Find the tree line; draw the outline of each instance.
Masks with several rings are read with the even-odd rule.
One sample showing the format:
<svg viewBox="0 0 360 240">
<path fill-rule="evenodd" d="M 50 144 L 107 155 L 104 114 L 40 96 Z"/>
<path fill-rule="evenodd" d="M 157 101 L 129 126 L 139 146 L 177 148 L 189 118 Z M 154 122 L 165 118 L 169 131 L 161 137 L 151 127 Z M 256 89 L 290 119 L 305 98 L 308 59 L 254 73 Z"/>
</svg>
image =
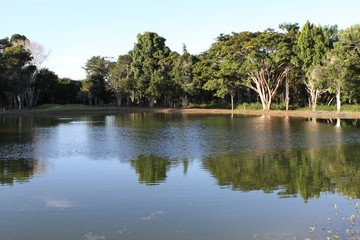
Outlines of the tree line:
<svg viewBox="0 0 360 240">
<path fill-rule="evenodd" d="M 41 45 L 32 42 L 22 35 L 15 34 L 10 38 L 0 39 L 0 105 L 20 109 L 25 106 L 31 108 L 39 104 L 50 103 L 85 103 L 91 105 L 113 104 L 119 106 L 144 106 L 187 107 L 191 104 L 230 103 L 232 110 L 239 103 L 260 103 L 263 110 L 270 110 L 274 103 L 282 105 L 285 109 L 310 106 L 315 111 L 318 104 L 335 105 L 339 112 L 343 103 L 356 104 L 360 98 L 360 44 L 360 25 L 355 25 L 340 31 L 337 26 L 322 26 L 307 22 L 300 28 L 299 24 L 286 23 L 279 25 L 279 30 L 269 29 L 259 32 L 242 32 L 227 34 L 220 34 L 208 50 L 200 54 L 194 55 L 188 52 L 185 45 L 181 54 L 171 50 L 165 43 L 166 39 L 153 32 L 146 32 L 137 36 L 137 41 L 127 55 L 120 55 L 116 61 L 109 57 L 93 56 L 85 64 L 86 79 L 79 81 L 58 77 L 53 71 L 40 67 L 47 55 Z"/>
</svg>

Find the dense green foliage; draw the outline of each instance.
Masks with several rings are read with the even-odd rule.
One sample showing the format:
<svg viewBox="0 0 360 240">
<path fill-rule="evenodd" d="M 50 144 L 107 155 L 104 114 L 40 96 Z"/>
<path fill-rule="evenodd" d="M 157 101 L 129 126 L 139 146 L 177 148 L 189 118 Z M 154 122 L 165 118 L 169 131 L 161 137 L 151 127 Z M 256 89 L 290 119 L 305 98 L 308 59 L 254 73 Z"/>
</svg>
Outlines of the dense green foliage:
<svg viewBox="0 0 360 240">
<path fill-rule="evenodd" d="M 184 46 L 182 55 L 171 50 L 166 45 L 166 39 L 153 32 L 146 32 L 137 36 L 137 41 L 128 54 L 119 56 L 116 62 L 106 57 L 94 56 L 85 63 L 86 79 L 79 81 L 68 79 L 59 79 L 55 73 L 36 64 L 38 57 L 31 47 L 31 42 L 24 36 L 15 33 L 11 38 L 0 39 L 0 107 L 21 109 L 25 105 L 31 109 L 35 105 L 47 103 L 86 103 L 90 105 L 99 105 L 110 104 L 121 106 L 125 100 L 128 106 L 149 104 L 149 106 L 187 107 L 194 105 L 225 105 L 234 109 L 238 105 L 260 103 L 263 110 L 270 110 L 273 104 L 282 105 L 287 110 L 291 104 L 294 108 L 310 106 L 314 111 L 318 105 L 335 105 L 339 112 L 342 103 L 353 104 L 358 103 L 360 96 L 360 25 L 356 25 L 343 30 L 338 31 L 337 26 L 317 26 L 307 21 L 301 28 L 297 24 L 285 23 L 280 25 L 278 31 L 270 29 L 260 32 L 243 32 L 220 35 L 208 50 L 198 55 L 191 55 Z"/>
<path fill-rule="evenodd" d="M 0 108 L 16 108 L 20 110 L 26 105 L 30 109 L 38 104 L 51 103 L 73 103 L 80 91 L 81 83 L 68 79 L 59 79 L 55 73 L 45 68 L 41 68 L 41 58 L 46 56 L 33 50 L 32 43 L 24 36 L 15 33 L 10 39 L 6 38 L 0 40 Z"/>
</svg>

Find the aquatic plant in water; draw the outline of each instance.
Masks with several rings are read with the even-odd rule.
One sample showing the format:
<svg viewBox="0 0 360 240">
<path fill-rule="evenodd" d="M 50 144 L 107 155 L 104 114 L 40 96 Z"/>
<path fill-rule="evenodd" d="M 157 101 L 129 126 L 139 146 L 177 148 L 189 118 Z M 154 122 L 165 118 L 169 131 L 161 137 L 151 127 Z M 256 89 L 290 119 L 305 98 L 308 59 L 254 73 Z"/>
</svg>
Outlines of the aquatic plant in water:
<svg viewBox="0 0 360 240">
<path fill-rule="evenodd" d="M 338 217 L 340 208 L 335 204 L 333 205 L 336 217 L 333 222 L 329 217 L 327 221 L 329 226 L 323 227 L 313 226 L 309 227 L 309 238 L 303 239 L 306 240 L 316 239 L 337 240 L 343 239 L 346 240 L 360 240 L 360 234 L 359 223 L 360 215 L 359 208 L 359 204 L 357 201 L 353 204 L 355 209 L 354 213 L 349 216 Z M 352 199 L 349 200 L 352 201 Z"/>
</svg>

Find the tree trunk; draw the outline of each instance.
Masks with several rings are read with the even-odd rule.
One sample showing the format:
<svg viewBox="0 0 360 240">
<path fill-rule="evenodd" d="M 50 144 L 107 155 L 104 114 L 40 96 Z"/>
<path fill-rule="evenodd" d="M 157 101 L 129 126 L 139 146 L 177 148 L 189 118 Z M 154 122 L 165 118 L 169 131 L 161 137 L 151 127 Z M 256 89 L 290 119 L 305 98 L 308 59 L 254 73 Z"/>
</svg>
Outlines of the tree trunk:
<svg viewBox="0 0 360 240">
<path fill-rule="evenodd" d="M 132 104 L 132 99 L 129 95 L 127 98 L 127 107 L 130 107 Z"/>
<path fill-rule="evenodd" d="M 183 108 L 187 108 L 188 106 L 188 97 L 186 94 L 185 97 L 182 98 L 182 106 Z"/>
<path fill-rule="evenodd" d="M 22 94 L 17 94 L 16 97 L 18 104 L 17 102 L 18 106 L 18 110 L 21 111 L 22 110 L 23 102 L 23 98 Z"/>
<path fill-rule="evenodd" d="M 283 72 L 279 74 L 274 74 L 272 70 L 265 67 L 261 68 L 259 72 L 255 73 L 250 73 L 249 75 L 252 81 L 255 85 L 246 86 L 254 90 L 259 96 L 262 104 L 263 110 L 270 110 L 272 101 L 272 99 L 286 75 L 286 71 Z"/>
<path fill-rule="evenodd" d="M 266 110 L 266 106 L 264 97 L 261 91 L 258 90 L 258 94 L 262 105 L 263 110 Z"/>
<path fill-rule="evenodd" d="M 122 103 L 122 97 L 120 92 L 116 92 L 115 95 L 118 107 L 121 107 Z"/>
<path fill-rule="evenodd" d="M 341 110 L 341 89 L 340 85 L 337 85 L 336 88 L 336 96 L 337 108 L 337 112 L 340 112 Z"/>
<path fill-rule="evenodd" d="M 131 106 L 133 102 L 134 103 L 136 99 L 135 98 L 136 96 L 135 91 L 132 91 L 129 97 L 128 96 L 128 100 L 129 98 L 128 103 L 130 103 Z"/>
<path fill-rule="evenodd" d="M 266 110 L 270 110 L 271 109 L 272 99 L 270 96 L 269 99 L 267 101 Z"/>
<path fill-rule="evenodd" d="M 311 93 L 311 103 L 312 111 L 316 111 L 317 100 L 316 91 L 313 90 Z"/>
<path fill-rule="evenodd" d="M 289 94 L 289 82 L 288 78 L 286 78 L 285 87 L 285 101 L 286 111 L 290 110 L 289 109 L 289 103 L 290 99 Z"/>
<path fill-rule="evenodd" d="M 90 94 L 88 94 L 88 102 L 91 107 L 92 104 L 92 98 Z"/>
<path fill-rule="evenodd" d="M 271 106 L 271 102 L 272 98 L 271 97 L 267 97 L 266 94 L 259 93 L 259 95 L 262 105 L 262 107 L 264 111 L 266 110 L 270 110 Z"/>
<path fill-rule="evenodd" d="M 152 108 L 154 107 L 155 99 L 155 97 L 150 97 L 149 102 L 149 107 Z"/>
<path fill-rule="evenodd" d="M 312 82 L 308 82 L 310 83 L 306 83 L 306 89 L 310 96 L 310 103 L 312 111 L 316 111 L 317 101 L 318 98 L 323 91 L 319 90 L 315 88 Z"/>
<path fill-rule="evenodd" d="M 9 105 L 8 108 L 11 109 L 12 109 L 13 101 L 13 95 L 9 94 L 7 96 Z"/>
<path fill-rule="evenodd" d="M 18 107 L 18 103 L 16 95 L 12 95 L 12 101 L 14 105 L 13 104 L 14 109 L 17 109 Z"/>
<path fill-rule="evenodd" d="M 231 99 L 231 110 L 234 110 L 234 95 L 232 94 L 230 95 Z"/>
<path fill-rule="evenodd" d="M 33 106 L 37 106 L 40 93 L 40 90 L 37 90 L 34 98 L 34 102 Z"/>
<path fill-rule="evenodd" d="M 34 87 L 27 87 L 25 90 L 25 98 L 27 105 L 28 109 L 31 110 L 33 106 L 34 100 L 34 94 L 35 90 Z"/>
</svg>

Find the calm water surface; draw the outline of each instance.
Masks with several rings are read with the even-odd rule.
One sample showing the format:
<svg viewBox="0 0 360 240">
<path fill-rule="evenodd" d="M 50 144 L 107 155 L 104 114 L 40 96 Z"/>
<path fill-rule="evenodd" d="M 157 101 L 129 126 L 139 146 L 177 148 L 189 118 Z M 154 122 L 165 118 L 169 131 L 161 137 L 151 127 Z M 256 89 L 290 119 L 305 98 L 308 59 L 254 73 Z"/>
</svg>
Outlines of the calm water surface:
<svg viewBox="0 0 360 240">
<path fill-rule="evenodd" d="M 347 217 L 357 212 L 355 205 L 360 192 L 360 130 L 356 121 L 342 121 L 340 127 L 335 126 L 336 121 L 311 121 L 300 118 L 254 117 L 202 115 L 150 114 L 135 114 L 66 117 L 0 117 L 0 239 L 38 240 L 47 239 L 197 239 L 303 239 L 309 237 L 309 226 L 316 226 L 315 237 L 323 237 L 326 228 L 343 233 L 348 226 Z"/>
</svg>

